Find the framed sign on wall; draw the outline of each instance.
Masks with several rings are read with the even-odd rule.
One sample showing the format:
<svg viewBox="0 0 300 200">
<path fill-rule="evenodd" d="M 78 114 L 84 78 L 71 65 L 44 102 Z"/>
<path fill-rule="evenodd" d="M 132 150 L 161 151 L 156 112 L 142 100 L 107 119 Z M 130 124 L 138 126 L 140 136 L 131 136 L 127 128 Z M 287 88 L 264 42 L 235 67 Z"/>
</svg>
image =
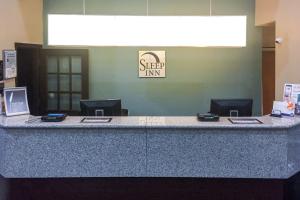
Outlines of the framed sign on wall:
<svg viewBox="0 0 300 200">
<path fill-rule="evenodd" d="M 139 77 L 142 78 L 162 78 L 166 77 L 166 68 L 165 55 L 165 51 L 139 51 Z"/>
</svg>

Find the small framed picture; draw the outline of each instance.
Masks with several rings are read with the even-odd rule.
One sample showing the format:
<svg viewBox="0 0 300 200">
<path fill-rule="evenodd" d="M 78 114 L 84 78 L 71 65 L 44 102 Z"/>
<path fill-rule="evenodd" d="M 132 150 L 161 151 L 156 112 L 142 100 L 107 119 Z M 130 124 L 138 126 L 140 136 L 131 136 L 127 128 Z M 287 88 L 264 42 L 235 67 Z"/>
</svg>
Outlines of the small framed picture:
<svg viewBox="0 0 300 200">
<path fill-rule="evenodd" d="M 17 87 L 13 88 L 4 88 L 3 92 L 4 94 L 4 101 L 6 113 L 6 116 L 12 116 L 17 115 L 28 114 L 30 113 L 28 104 L 27 93 L 26 87 Z"/>
</svg>

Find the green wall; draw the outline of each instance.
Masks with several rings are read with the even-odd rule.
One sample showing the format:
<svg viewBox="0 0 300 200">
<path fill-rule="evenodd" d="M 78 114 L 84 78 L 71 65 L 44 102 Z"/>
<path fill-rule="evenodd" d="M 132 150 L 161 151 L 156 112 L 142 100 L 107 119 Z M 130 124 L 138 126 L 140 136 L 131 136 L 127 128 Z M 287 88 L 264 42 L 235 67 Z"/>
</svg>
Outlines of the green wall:
<svg viewBox="0 0 300 200">
<path fill-rule="evenodd" d="M 247 48 L 241 48 L 167 48 L 119 47 L 89 47 L 90 70 L 90 99 L 121 98 L 123 106 L 129 109 L 131 115 L 194 115 L 198 112 L 208 112 L 211 98 L 254 98 L 254 114 L 260 114 L 261 104 L 261 29 L 254 26 L 255 10 L 255 0 L 212 0 L 213 5 L 212 9 L 213 15 L 247 15 Z M 149 0 L 149 7 L 150 15 L 209 15 L 209 0 Z M 121 15 L 146 15 L 146 0 L 86 0 L 86 14 Z M 160 79 L 138 79 L 138 50 L 166 50 L 166 78 Z M 82 0 L 44 0 L 45 46 L 47 42 L 47 14 L 82 14 Z"/>
</svg>

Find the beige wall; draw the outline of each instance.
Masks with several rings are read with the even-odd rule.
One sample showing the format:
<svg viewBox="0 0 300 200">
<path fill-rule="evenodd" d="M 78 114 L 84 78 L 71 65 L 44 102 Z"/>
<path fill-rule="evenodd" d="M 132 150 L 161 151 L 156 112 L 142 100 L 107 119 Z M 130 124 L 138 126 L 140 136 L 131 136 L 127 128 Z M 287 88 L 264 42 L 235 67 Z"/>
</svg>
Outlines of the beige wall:
<svg viewBox="0 0 300 200">
<path fill-rule="evenodd" d="M 300 83 L 300 28 L 299 24 L 300 14 L 299 10 L 300 6 L 300 0 L 256 0 L 256 24 L 261 25 L 275 21 L 276 23 L 276 37 L 283 37 L 283 43 L 279 45 L 276 45 L 276 66 L 275 71 L 276 75 L 276 100 L 282 100 L 283 84 L 287 82 L 294 83 Z"/>
<path fill-rule="evenodd" d="M 255 23 L 257 26 L 262 25 L 275 21 L 275 18 L 277 13 L 278 7 L 278 2 L 281 0 L 256 0 L 256 21 Z"/>
<path fill-rule="evenodd" d="M 37 43 L 42 44 L 43 39 L 42 18 L 42 4 L 43 0 L 0 0 L 0 51 L 4 49 L 14 49 L 14 43 L 16 42 Z M 0 59 L 2 59 L 2 56 L 0 52 Z"/>
</svg>

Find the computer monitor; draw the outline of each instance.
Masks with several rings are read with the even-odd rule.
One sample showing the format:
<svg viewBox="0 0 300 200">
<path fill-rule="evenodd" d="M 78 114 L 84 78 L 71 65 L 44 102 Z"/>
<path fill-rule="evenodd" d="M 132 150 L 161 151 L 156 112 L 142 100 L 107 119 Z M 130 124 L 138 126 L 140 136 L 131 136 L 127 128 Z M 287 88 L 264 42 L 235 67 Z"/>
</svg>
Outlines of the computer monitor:
<svg viewBox="0 0 300 200">
<path fill-rule="evenodd" d="M 211 102 L 210 109 L 210 113 L 215 114 L 221 116 L 252 116 L 252 108 L 253 100 L 251 99 L 212 99 Z"/>
<path fill-rule="evenodd" d="M 81 115 L 84 116 L 121 116 L 121 100 L 119 99 L 109 99 L 105 100 L 82 100 L 80 101 Z"/>
</svg>

